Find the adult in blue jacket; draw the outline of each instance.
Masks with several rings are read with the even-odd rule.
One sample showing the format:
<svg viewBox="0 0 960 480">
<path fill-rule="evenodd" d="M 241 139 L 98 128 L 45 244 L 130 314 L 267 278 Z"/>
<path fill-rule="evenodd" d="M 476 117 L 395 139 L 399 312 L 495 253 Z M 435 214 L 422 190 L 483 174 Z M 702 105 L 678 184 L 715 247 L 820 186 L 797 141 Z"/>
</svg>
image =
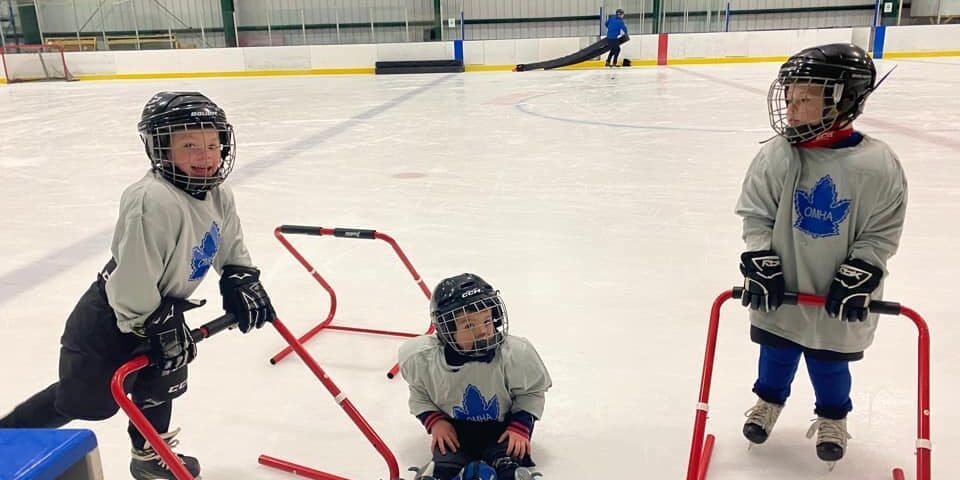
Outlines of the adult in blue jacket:
<svg viewBox="0 0 960 480">
<path fill-rule="evenodd" d="M 605 63 L 606 67 L 616 66 L 621 49 L 618 39 L 620 36 L 621 32 L 625 35 L 629 33 L 623 19 L 625 15 L 624 9 L 617 9 L 614 16 L 609 17 L 605 24 L 607 31 L 606 37 L 611 48 Z"/>
</svg>

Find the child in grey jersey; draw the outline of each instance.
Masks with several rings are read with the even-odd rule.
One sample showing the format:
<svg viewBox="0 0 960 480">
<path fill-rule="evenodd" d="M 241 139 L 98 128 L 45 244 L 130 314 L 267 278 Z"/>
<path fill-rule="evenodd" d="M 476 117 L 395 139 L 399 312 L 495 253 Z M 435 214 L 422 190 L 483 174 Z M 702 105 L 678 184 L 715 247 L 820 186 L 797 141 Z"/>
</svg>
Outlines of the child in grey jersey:
<svg viewBox="0 0 960 480">
<path fill-rule="evenodd" d="M 162 92 L 153 96 L 144 108 L 138 127 L 152 169 L 124 191 L 111 247 L 112 257 L 69 315 L 61 340 L 59 381 L 36 394 L 0 420 L 0 428 L 57 428 L 75 419 L 102 420 L 112 417 L 119 409 L 110 392 L 110 379 L 119 366 L 143 353 L 150 356 L 151 366 L 128 377 L 128 388 L 136 405 L 169 446 L 175 446 L 178 429 L 170 430 L 173 399 L 186 392 L 187 365 L 196 355 L 196 347 L 185 323 L 184 312 L 201 304 L 187 300 L 212 268 L 219 273 L 224 310 L 235 315 L 239 328 L 245 333 L 275 319 L 275 312 L 246 250 L 231 190 L 222 183 L 232 170 L 236 149 L 232 128 L 221 108 L 198 92 Z M 174 479 L 173 474 L 132 423 L 128 429 L 133 449 L 129 472 L 136 479 Z M 194 478 L 201 473 L 198 459 L 180 454 L 179 458 Z"/>
<path fill-rule="evenodd" d="M 421 421 L 431 437 L 433 460 L 421 478 L 443 480 L 457 478 L 461 471 L 471 471 L 482 461 L 480 472 L 484 468 L 495 470 L 499 480 L 531 479 L 530 441 L 534 422 L 542 417 L 546 392 L 553 383 L 534 346 L 527 339 L 508 335 L 508 319 L 506 310 L 498 291 L 478 276 L 467 273 L 442 280 L 435 289 L 431 300 L 430 313 L 437 336 L 421 336 L 403 343 L 399 351 L 401 374 L 409 384 L 411 413 Z"/>
<path fill-rule="evenodd" d="M 843 458 L 849 437 L 845 418 L 852 409 L 849 362 L 861 359 L 873 340 L 878 316 L 869 312 L 870 298 L 881 299 L 886 262 L 898 248 L 906 209 L 907 185 L 899 160 L 887 144 L 854 130 L 852 122 L 862 111 L 866 99 L 876 88 L 876 68 L 864 50 L 852 44 L 830 44 L 803 50 L 784 63 L 770 89 L 768 99 L 771 123 L 778 136 L 766 143 L 750 165 L 735 212 L 743 218 L 743 236 L 747 249 L 741 256 L 740 269 L 745 278 L 742 302 L 751 309 L 751 339 L 760 344 L 759 371 L 753 390 L 759 398 L 748 412 L 743 432 L 748 441 L 758 444 L 767 440 L 786 401 L 800 358 L 804 356 L 816 397 L 816 419 L 807 432 L 808 438 L 816 434 L 816 453 L 822 461 L 835 462 Z M 785 290 L 826 296 L 825 308 L 781 307 Z"/>
</svg>

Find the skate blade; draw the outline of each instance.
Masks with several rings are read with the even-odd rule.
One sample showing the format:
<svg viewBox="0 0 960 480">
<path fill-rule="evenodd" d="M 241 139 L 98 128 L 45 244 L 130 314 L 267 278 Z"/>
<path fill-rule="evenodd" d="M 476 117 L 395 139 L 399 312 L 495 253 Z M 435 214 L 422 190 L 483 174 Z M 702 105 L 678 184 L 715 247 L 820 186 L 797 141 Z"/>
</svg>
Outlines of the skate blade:
<svg viewBox="0 0 960 480">
<path fill-rule="evenodd" d="M 542 472 L 525 469 L 521 470 L 517 469 L 516 475 L 518 480 L 532 480 L 543 476 Z"/>
<path fill-rule="evenodd" d="M 425 466 L 421 467 L 414 466 L 407 469 L 412 472 L 413 472 L 413 476 L 412 480 L 417 480 L 429 475 L 431 479 L 434 472 L 434 465 L 432 461 Z"/>
</svg>

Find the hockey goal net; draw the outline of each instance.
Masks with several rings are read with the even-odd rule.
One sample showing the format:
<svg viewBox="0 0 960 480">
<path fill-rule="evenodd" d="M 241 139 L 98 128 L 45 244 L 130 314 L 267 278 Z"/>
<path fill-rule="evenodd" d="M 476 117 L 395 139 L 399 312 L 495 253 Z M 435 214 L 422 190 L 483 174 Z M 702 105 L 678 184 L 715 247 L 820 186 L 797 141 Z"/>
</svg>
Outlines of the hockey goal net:
<svg viewBox="0 0 960 480">
<path fill-rule="evenodd" d="M 74 80 L 67 66 L 63 48 L 56 45 L 6 45 L 0 47 L 0 58 L 7 83 L 44 80 Z"/>
</svg>

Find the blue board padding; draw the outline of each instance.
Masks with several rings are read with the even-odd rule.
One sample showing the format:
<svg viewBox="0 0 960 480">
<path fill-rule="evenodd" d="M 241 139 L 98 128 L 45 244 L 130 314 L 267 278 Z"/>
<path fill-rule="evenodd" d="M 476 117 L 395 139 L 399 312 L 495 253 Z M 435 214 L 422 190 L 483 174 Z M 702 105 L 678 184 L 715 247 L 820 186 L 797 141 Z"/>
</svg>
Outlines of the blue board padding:
<svg viewBox="0 0 960 480">
<path fill-rule="evenodd" d="M 463 61 L 464 57 L 463 48 L 463 40 L 454 40 L 454 60 Z"/>
<path fill-rule="evenodd" d="M 883 57 L 885 38 L 885 32 L 886 26 L 880 25 L 875 28 L 874 37 L 873 54 L 873 58 L 878 59 L 882 59 Z"/>
<path fill-rule="evenodd" d="M 54 480 L 83 458 L 97 447 L 96 437 L 90 430 L 78 429 L 0 429 L 0 480 Z"/>
</svg>

